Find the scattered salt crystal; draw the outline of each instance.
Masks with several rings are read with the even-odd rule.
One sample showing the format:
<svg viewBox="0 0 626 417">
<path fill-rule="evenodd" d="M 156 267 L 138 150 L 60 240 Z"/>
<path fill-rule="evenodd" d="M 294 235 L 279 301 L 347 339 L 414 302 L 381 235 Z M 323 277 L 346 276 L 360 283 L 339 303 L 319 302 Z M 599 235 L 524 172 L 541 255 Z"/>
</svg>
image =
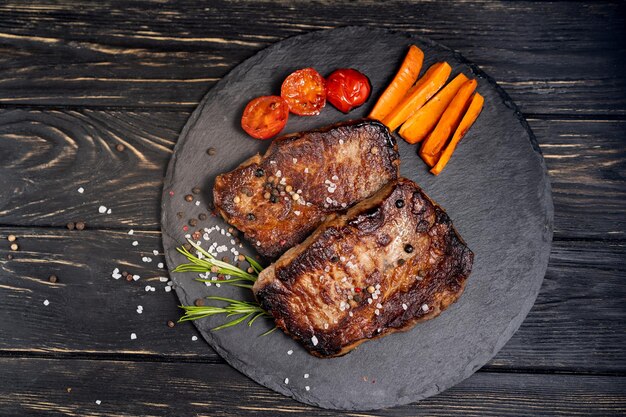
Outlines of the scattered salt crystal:
<svg viewBox="0 0 626 417">
<path fill-rule="evenodd" d="M 105 206 L 100 206 L 98 210 L 99 212 L 99 213 L 103 214 L 106 213 L 107 209 Z"/>
<path fill-rule="evenodd" d="M 45 299 L 47 300 L 44 300 L 43 304 L 45 305 L 43 306 L 48 306 L 50 304 L 49 300 Z"/>
<path fill-rule="evenodd" d="M 309 374 L 307 373 L 305 373 L 304 376 L 305 379 L 309 378 Z"/>
<path fill-rule="evenodd" d="M 132 229 L 131 228 L 128 232 L 128 235 L 133 235 L 134 234 L 134 230 Z"/>
<path fill-rule="evenodd" d="M 372 299 L 370 298 L 366 299 L 368 300 L 368 304 L 372 304 Z"/>
<path fill-rule="evenodd" d="M 151 287 L 150 285 L 146 285 L 145 290 L 146 292 L 150 291 Z"/>
<path fill-rule="evenodd" d="M 340 178 L 336 175 L 333 175 L 331 179 L 334 181 L 336 181 Z"/>
<path fill-rule="evenodd" d="M 198 339 L 198 337 L 194 335 L 195 336 L 192 336 L 191 340 L 193 341 L 197 341 Z"/>
<path fill-rule="evenodd" d="M 409 309 L 408 308 L 407 304 L 403 303 L 402 306 L 403 309 L 405 310 Z"/>
<path fill-rule="evenodd" d="M 425 310 L 425 312 L 429 310 L 429 306 L 427 304 L 423 304 L 421 307 L 424 312 Z"/>
<path fill-rule="evenodd" d="M 377 303 L 376 306 L 376 307 L 380 309 L 381 307 L 382 309 L 382 304 L 381 303 Z"/>
<path fill-rule="evenodd" d="M 140 279 L 140 276 L 138 275 L 133 275 L 133 277 L 132 277 L 134 281 L 136 281 Z"/>
<path fill-rule="evenodd" d="M 304 173 L 309 173 L 309 168 L 308 167 L 304 169 Z"/>
<path fill-rule="evenodd" d="M 94 402 L 98 405 L 102 404 L 101 403 L 101 400 L 97 400 Z"/>
<path fill-rule="evenodd" d="M 278 170 L 275 174 L 276 177 L 280 178 L 282 174 L 281 170 Z"/>
<path fill-rule="evenodd" d="M 293 350 L 289 350 L 287 353 L 288 355 L 292 355 L 293 354 Z"/>
<path fill-rule="evenodd" d="M 135 340 L 137 337 L 138 336 L 134 333 L 131 333 L 130 338 L 131 340 Z"/>
<path fill-rule="evenodd" d="M 200 201 L 196 201 L 195 204 L 197 206 L 201 205 L 200 204 Z"/>
<path fill-rule="evenodd" d="M 111 214 L 112 212 L 111 208 L 110 210 L 109 208 L 106 213 L 107 214 Z"/>
<path fill-rule="evenodd" d="M 171 286 L 166 286 L 165 288 L 165 292 L 170 292 L 171 290 Z"/>
<path fill-rule="evenodd" d="M 301 214 L 301 212 L 297 210 L 295 212 L 294 210 L 294 214 L 297 216 L 300 216 Z"/>
<path fill-rule="evenodd" d="M 132 244 L 132 246 L 137 246 L 138 245 L 138 241 L 133 241 Z"/>
<path fill-rule="evenodd" d="M 344 142 L 343 139 L 340 139 L 339 141 L 339 145 L 340 143 L 341 145 L 345 143 Z"/>
<path fill-rule="evenodd" d="M 77 189 L 78 193 L 83 194 L 85 190 L 83 189 L 85 188 L 81 187 Z"/>
<path fill-rule="evenodd" d="M 150 290 L 151 292 L 155 292 L 156 290 L 156 288 L 155 287 L 151 287 Z"/>
<path fill-rule="evenodd" d="M 373 293 L 371 297 L 373 297 L 371 298 L 375 300 L 378 299 L 378 294 L 374 293 L 374 295 Z"/>
<path fill-rule="evenodd" d="M 289 378 L 285 378 L 284 382 L 285 384 L 289 384 Z"/>
<path fill-rule="evenodd" d="M 153 260 L 149 257 L 143 257 L 142 260 L 143 262 L 148 263 L 152 261 Z"/>
<path fill-rule="evenodd" d="M 157 256 L 159 253 L 159 251 L 155 249 L 154 251 L 153 249 L 153 255 Z"/>
<path fill-rule="evenodd" d="M 168 278 L 166 277 L 159 277 L 160 282 L 167 282 L 168 280 Z"/>
<path fill-rule="evenodd" d="M 310 387 L 309 386 L 305 386 L 305 390 L 308 391 L 310 390 Z"/>
<path fill-rule="evenodd" d="M 314 334 L 311 339 L 312 342 L 314 346 L 317 346 L 318 342 L 318 340 L 316 336 Z"/>
<path fill-rule="evenodd" d="M 375 310 L 375 315 L 379 316 L 378 315 L 380 314 L 380 310 L 378 309 Z"/>
<path fill-rule="evenodd" d="M 163 268 L 164 266 L 165 265 L 161 262 L 162 263 L 158 263 L 157 266 L 159 268 Z"/>
<path fill-rule="evenodd" d="M 297 163 L 297 158 L 292 158 L 292 161 L 294 164 Z"/>
</svg>

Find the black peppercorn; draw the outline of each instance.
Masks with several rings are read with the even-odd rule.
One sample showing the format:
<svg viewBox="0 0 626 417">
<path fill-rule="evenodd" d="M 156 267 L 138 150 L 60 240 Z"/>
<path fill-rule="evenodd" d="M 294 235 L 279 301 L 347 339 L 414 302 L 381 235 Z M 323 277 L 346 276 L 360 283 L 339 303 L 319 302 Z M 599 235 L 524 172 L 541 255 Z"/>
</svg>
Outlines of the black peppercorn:
<svg viewBox="0 0 626 417">
<path fill-rule="evenodd" d="M 401 260 L 400 258 L 397 262 L 398 266 L 400 266 L 404 265 L 406 261 L 405 260 L 401 258 Z"/>
<path fill-rule="evenodd" d="M 251 221 L 255 220 L 256 218 L 256 216 L 252 213 L 248 213 L 247 215 L 247 219 Z"/>
<path fill-rule="evenodd" d="M 211 147 L 209 148 L 208 148 L 206 152 L 207 152 L 208 155 L 212 156 L 216 154 L 216 152 L 215 148 Z"/>
<path fill-rule="evenodd" d="M 277 198 L 275 195 L 271 195 L 270 200 L 271 203 L 276 203 L 278 199 Z"/>
<path fill-rule="evenodd" d="M 49 282 L 52 283 L 56 283 L 58 281 L 58 277 L 54 274 L 49 276 Z"/>
<path fill-rule="evenodd" d="M 201 213 L 198 215 L 198 219 L 202 221 L 206 220 L 207 218 L 207 214 L 205 213 Z"/>
<path fill-rule="evenodd" d="M 330 260 L 333 263 L 335 263 L 339 261 L 339 258 L 335 255 L 331 257 Z"/>
<path fill-rule="evenodd" d="M 414 249 L 412 245 L 408 244 L 407 243 L 404 247 L 404 251 L 407 253 L 412 253 Z"/>
<path fill-rule="evenodd" d="M 193 195 L 189 194 L 187 195 L 185 195 L 184 199 L 188 202 L 194 201 L 193 200 Z"/>
<path fill-rule="evenodd" d="M 170 319 L 167 323 L 167 325 L 169 328 L 173 328 L 175 325 L 175 323 L 171 320 Z"/>
<path fill-rule="evenodd" d="M 123 152 L 125 150 L 125 146 L 121 143 L 116 145 L 116 150 L 119 152 Z"/>
<path fill-rule="evenodd" d="M 200 187 L 195 187 L 192 189 L 192 193 L 195 194 L 199 194 L 201 191 Z"/>
<path fill-rule="evenodd" d="M 405 204 L 404 200 L 403 199 L 400 199 L 396 200 L 395 204 L 397 208 L 403 208 Z"/>
<path fill-rule="evenodd" d="M 265 173 L 263 169 L 262 168 L 258 168 L 255 172 L 255 176 L 257 177 L 261 177 L 265 175 Z"/>
<path fill-rule="evenodd" d="M 194 300 L 194 305 L 199 307 L 204 305 L 204 300 L 201 298 Z"/>
<path fill-rule="evenodd" d="M 183 244 L 183 246 L 186 250 L 190 251 L 192 247 L 191 244 L 187 243 Z"/>
<path fill-rule="evenodd" d="M 189 226 L 194 227 L 197 225 L 197 220 L 193 218 L 188 221 Z"/>
<path fill-rule="evenodd" d="M 75 226 L 77 230 L 84 230 L 86 225 L 84 222 L 80 221 L 76 223 Z"/>
<path fill-rule="evenodd" d="M 70 223 L 67 223 L 66 227 L 68 228 L 66 229 L 73 230 L 75 228 L 75 224 L 73 222 L 69 222 Z"/>
</svg>

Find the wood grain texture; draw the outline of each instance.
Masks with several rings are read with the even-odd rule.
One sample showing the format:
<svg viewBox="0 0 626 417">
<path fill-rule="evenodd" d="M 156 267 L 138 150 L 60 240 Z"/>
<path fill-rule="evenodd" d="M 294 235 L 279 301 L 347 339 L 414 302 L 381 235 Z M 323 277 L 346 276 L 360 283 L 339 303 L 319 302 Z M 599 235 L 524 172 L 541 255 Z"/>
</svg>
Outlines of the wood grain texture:
<svg viewBox="0 0 626 417">
<path fill-rule="evenodd" d="M 68 358 L 79 356 L 111 357 L 119 353 L 143 360 L 222 362 L 203 341 L 192 342 L 191 337 L 198 334 L 188 322 L 171 329 L 166 326 L 167 320 L 176 320 L 180 315 L 175 295 L 164 292 L 164 284 L 157 279 L 165 272 L 157 267 L 163 256 L 153 256 L 152 250 L 162 250 L 159 232 L 136 232 L 132 237 L 122 231 L 75 231 L 40 229 L 17 229 L 1 228 L 0 239 L 12 233 L 17 235 L 21 250 L 13 254 L 14 260 L 7 260 L 8 242 L 0 244 L 0 299 L 6 300 L 0 312 L 0 334 L 11 335 L 0 339 L 0 355 L 38 355 Z M 626 372 L 626 338 L 621 330 L 626 314 L 622 301 L 626 296 L 625 267 L 626 245 L 563 241 L 555 243 L 546 278 L 536 303 L 520 329 L 499 354 L 487 365 L 488 369 L 519 369 L 547 372 Z M 112 279 L 111 274 L 116 267 L 141 276 L 138 282 Z M 51 284 L 46 280 L 53 273 L 59 277 L 59 283 Z M 145 285 L 157 287 L 156 292 L 145 292 Z M 136 314 L 137 305 L 143 305 L 143 314 Z M 144 255 L 153 259 L 150 263 L 141 262 Z M 137 334 L 137 340 L 129 339 L 132 332 Z M 49 306 L 42 304 L 47 298 Z"/>
<path fill-rule="evenodd" d="M 175 141 L 188 116 L 188 112 L 155 112 L 124 110 L 15 110 L 0 110 L 0 177 L 4 179 L 6 186 L 0 188 L 0 224 L 13 225 L 63 227 L 68 221 L 85 220 L 90 228 L 105 228 L 135 227 L 157 231 L 160 226 L 160 199 L 164 173 Z M 626 145 L 626 121 L 542 119 L 529 119 L 530 123 L 542 148 L 552 183 L 555 208 L 555 238 L 582 238 L 623 239 L 626 232 Z M 112 209 L 111 214 L 100 214 L 97 209 L 102 205 Z M 120 143 L 126 146 L 124 153 L 116 151 L 115 146 Z M 213 157 L 206 156 L 206 163 L 211 164 L 211 158 L 219 158 L 219 153 Z M 80 186 L 86 188 L 83 194 L 76 192 Z"/>
<path fill-rule="evenodd" d="M 241 376 L 229 366 L 222 364 L 169 364 L 142 362 L 32 359 L 14 359 L 0 358 L 0 365 L 4 377 L 14 382 L 0 386 L 0 409 L 8 415 L 132 416 L 159 415 L 230 416 L 256 415 L 261 416 L 347 416 L 360 417 L 414 415 L 443 416 L 518 416 L 522 415 L 545 416 L 619 416 L 626 412 L 626 378 L 585 376 L 478 373 L 442 394 L 411 405 L 370 412 L 344 413 L 319 409 L 301 404 L 264 388 Z M 315 390 L 315 380 L 300 378 L 289 383 L 309 385 L 311 390 Z M 354 383 L 373 383 L 360 380 Z"/>
<path fill-rule="evenodd" d="M 585 4 L 522 2 L 504 4 L 479 1 L 445 3 L 363 2 L 359 5 L 346 2 L 236 2 L 186 3 L 147 1 L 130 3 L 120 0 L 86 3 L 83 8 L 70 1 L 55 2 L 15 1 L 3 2 L 0 9 L 0 105 L 32 105 L 193 107 L 213 84 L 237 64 L 260 49 L 286 37 L 314 30 L 349 25 L 384 27 L 424 35 L 461 52 L 500 82 L 525 113 L 589 115 L 593 114 L 626 115 L 626 96 L 617 92 L 626 90 L 626 50 L 622 47 L 626 32 L 623 25 L 624 5 L 619 3 Z"/>
</svg>

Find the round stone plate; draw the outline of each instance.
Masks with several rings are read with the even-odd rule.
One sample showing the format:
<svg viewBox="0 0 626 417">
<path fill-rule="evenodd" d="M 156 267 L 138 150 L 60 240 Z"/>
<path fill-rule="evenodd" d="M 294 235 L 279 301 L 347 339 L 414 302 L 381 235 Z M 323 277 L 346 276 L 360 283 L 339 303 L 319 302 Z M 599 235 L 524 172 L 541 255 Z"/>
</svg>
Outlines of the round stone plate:
<svg viewBox="0 0 626 417">
<path fill-rule="evenodd" d="M 398 139 L 401 161 L 401 175 L 417 182 L 448 213 L 461 236 L 475 253 L 474 267 L 462 298 L 437 318 L 415 326 L 412 330 L 367 342 L 343 358 L 316 359 L 279 330 L 265 336 L 260 335 L 274 325 L 268 320 L 258 320 L 250 327 L 242 325 L 217 331 L 210 330 L 227 320 L 220 316 L 194 322 L 209 345 L 236 369 L 261 384 L 298 401 L 327 408 L 353 410 L 377 409 L 412 402 L 434 395 L 462 381 L 488 362 L 516 331 L 533 305 L 546 270 L 552 238 L 553 208 L 545 165 L 533 135 L 514 104 L 493 80 L 454 51 L 425 38 L 383 30 L 350 27 L 304 34 L 277 43 L 238 65 L 206 95 L 183 129 L 169 164 L 163 192 L 162 211 L 163 242 L 168 266 L 181 303 L 187 305 L 210 294 L 240 299 L 252 299 L 250 290 L 223 285 L 219 288 L 194 281 L 198 274 L 170 271 L 185 260 L 175 251 L 188 232 L 216 226 L 226 230 L 229 225 L 213 215 L 188 231 L 183 229 L 189 219 L 210 211 L 214 176 L 232 169 L 255 153 L 264 151 L 270 143 L 249 138 L 239 126 L 245 104 L 256 96 L 279 94 L 281 82 L 293 70 L 312 66 L 325 76 L 337 68 L 353 67 L 370 77 L 373 92 L 367 104 L 345 116 L 328 104 L 316 118 L 291 116 L 284 133 L 307 130 L 366 115 L 399 67 L 410 44 L 416 44 L 426 54 L 423 70 L 438 61 L 447 61 L 454 68 L 451 78 L 459 72 L 478 79 L 478 90 L 485 98 L 484 110 L 438 178 L 430 174 L 416 154 L 417 147 Z M 232 260 L 231 248 L 252 256 L 257 255 L 250 246 L 239 247 L 217 228 L 202 242 L 205 248 L 216 242 Z M 197 185 L 202 191 L 192 203 L 183 199 Z M 214 146 L 216 154 L 210 157 L 205 150 Z"/>
</svg>

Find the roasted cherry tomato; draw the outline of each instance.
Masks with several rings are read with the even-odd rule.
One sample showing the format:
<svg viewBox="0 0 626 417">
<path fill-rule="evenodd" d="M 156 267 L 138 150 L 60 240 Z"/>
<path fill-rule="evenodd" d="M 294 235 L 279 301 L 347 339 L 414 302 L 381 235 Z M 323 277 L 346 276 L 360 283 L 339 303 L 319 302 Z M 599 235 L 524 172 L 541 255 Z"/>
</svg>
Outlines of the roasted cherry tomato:
<svg viewBox="0 0 626 417">
<path fill-rule="evenodd" d="M 261 96 L 250 101 L 246 106 L 242 115 L 241 124 L 242 128 L 251 136 L 258 139 L 268 139 L 279 133 L 285 126 L 288 120 L 289 111 L 289 107 L 286 101 L 279 96 Z"/>
<path fill-rule="evenodd" d="M 304 116 L 311 116 L 319 114 L 321 110 L 326 104 L 326 99 L 325 80 L 317 71 L 312 68 L 305 68 L 296 71 L 287 76 L 283 82 L 281 88 L 281 95 L 288 104 L 291 112 L 297 115 Z"/>
<path fill-rule="evenodd" d="M 352 69 L 338 69 L 328 76 L 326 82 L 326 92 L 327 100 L 335 107 L 342 112 L 347 113 L 354 108 L 358 107 L 366 102 L 370 94 L 371 88 L 370 83 L 367 77 L 359 71 Z"/>
</svg>

